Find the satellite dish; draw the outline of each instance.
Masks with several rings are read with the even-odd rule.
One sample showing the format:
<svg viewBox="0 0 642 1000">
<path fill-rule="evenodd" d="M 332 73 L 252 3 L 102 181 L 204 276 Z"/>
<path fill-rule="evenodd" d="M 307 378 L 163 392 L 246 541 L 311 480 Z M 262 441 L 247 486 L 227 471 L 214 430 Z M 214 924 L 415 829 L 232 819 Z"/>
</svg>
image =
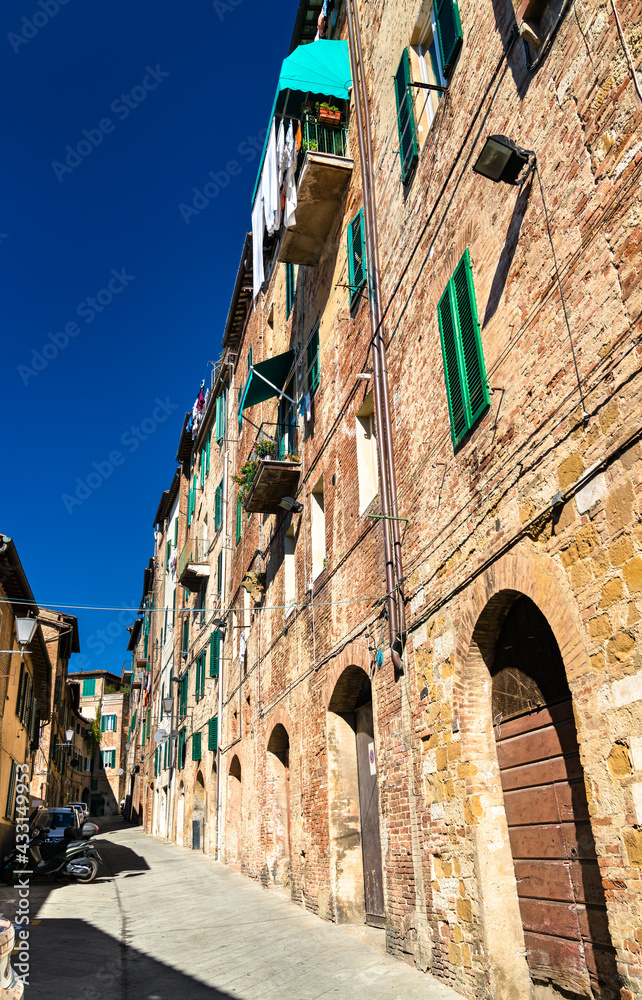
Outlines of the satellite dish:
<svg viewBox="0 0 642 1000">
<path fill-rule="evenodd" d="M 166 730 L 162 729 L 158 729 L 154 734 L 154 740 L 156 743 L 160 743 L 167 739 L 169 734 Z"/>
<path fill-rule="evenodd" d="M 117 772 L 118 775 L 121 776 L 124 774 L 124 770 L 121 768 L 119 768 Z"/>
</svg>

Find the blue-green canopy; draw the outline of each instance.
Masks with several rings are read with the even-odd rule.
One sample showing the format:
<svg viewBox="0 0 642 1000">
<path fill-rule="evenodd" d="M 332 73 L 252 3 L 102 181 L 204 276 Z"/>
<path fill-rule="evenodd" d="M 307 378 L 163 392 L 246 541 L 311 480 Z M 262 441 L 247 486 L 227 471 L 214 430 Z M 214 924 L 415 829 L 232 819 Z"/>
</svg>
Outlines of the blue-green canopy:
<svg viewBox="0 0 642 1000">
<path fill-rule="evenodd" d="M 305 95 L 330 96 L 340 99 L 349 100 L 352 82 L 348 46 L 347 41 L 321 40 L 298 46 L 283 62 L 270 118 L 270 127 L 275 114 L 279 110 L 283 115 L 286 111 L 290 91 Z M 268 128 L 252 198 L 253 205 L 262 170 L 269 134 Z M 297 107 L 290 109 L 292 115 L 299 115 L 301 100 Z"/>
<path fill-rule="evenodd" d="M 282 392 L 294 365 L 295 355 L 294 349 L 283 353 L 253 365 L 250 371 L 241 400 L 239 415 L 242 410 L 271 398 Z"/>
</svg>

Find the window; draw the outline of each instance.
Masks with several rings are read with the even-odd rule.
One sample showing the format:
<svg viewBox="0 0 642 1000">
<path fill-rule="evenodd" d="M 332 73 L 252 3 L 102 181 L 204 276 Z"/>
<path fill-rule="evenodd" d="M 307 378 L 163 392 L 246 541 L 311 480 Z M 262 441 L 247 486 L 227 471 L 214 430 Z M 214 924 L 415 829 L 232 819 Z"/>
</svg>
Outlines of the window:
<svg viewBox="0 0 642 1000">
<path fill-rule="evenodd" d="M 108 715 L 101 715 L 101 732 L 116 732 L 117 726 L 117 714 L 110 714 Z"/>
<path fill-rule="evenodd" d="M 220 645 L 221 633 L 219 630 L 215 630 L 210 637 L 210 677 L 216 677 L 219 675 L 220 659 Z"/>
<path fill-rule="evenodd" d="M 116 749 L 106 749 L 101 751 L 101 766 L 105 769 L 114 769 L 116 764 Z"/>
<path fill-rule="evenodd" d="M 166 768 L 169 766 L 170 752 L 171 743 L 169 738 L 164 741 L 163 763 L 163 767 Z"/>
<path fill-rule="evenodd" d="M 192 760 L 197 762 L 201 760 L 201 732 L 193 733 L 192 740 Z"/>
<path fill-rule="evenodd" d="M 186 615 L 182 625 L 181 648 L 181 654 L 184 656 L 188 656 L 189 652 L 189 617 Z"/>
<path fill-rule="evenodd" d="M 442 69 L 441 51 L 438 42 L 438 31 L 432 3 L 425 3 L 411 38 L 411 47 L 409 51 L 410 70 L 413 81 L 433 86 L 446 86 L 447 81 Z M 441 93 L 435 89 L 412 88 L 414 103 L 413 111 L 419 147 L 423 146 L 441 99 Z"/>
<path fill-rule="evenodd" d="M 201 700 L 204 696 L 205 690 L 205 675 L 206 653 L 202 652 L 196 661 L 195 697 L 197 702 Z"/>
<path fill-rule="evenodd" d="M 217 558 L 217 596 L 219 600 L 222 594 L 223 584 L 222 575 L 223 577 L 223 555 L 222 551 L 220 551 Z"/>
<path fill-rule="evenodd" d="M 278 416 L 278 434 L 279 458 L 283 459 L 297 453 L 296 436 L 296 409 L 291 401 L 294 397 L 295 391 L 295 382 L 292 378 L 284 390 L 284 395 L 279 403 Z M 317 385 L 318 383 L 318 358 L 317 360 Z M 317 355 L 318 353 L 318 334 L 317 336 Z"/>
<path fill-rule="evenodd" d="M 205 475 L 205 449 L 206 448 L 202 447 L 200 453 L 200 486 L 203 490 Z"/>
<path fill-rule="evenodd" d="M 211 439 L 212 433 L 210 428 L 207 438 L 205 448 L 205 475 L 209 475 L 210 463 L 210 459 Z"/>
<path fill-rule="evenodd" d="M 312 545 L 312 569 L 313 579 L 317 577 L 325 567 L 326 559 L 325 528 L 324 494 L 323 489 L 323 477 L 322 475 L 313 488 L 311 496 L 311 523 Z"/>
<path fill-rule="evenodd" d="M 8 791 L 5 813 L 5 818 L 11 820 L 13 819 L 14 813 L 14 802 L 16 782 L 17 770 L 16 762 L 12 758 L 11 763 L 11 768 Z"/>
<path fill-rule="evenodd" d="M 217 751 L 218 729 L 218 718 L 214 717 L 208 721 L 208 749 L 212 751 Z"/>
<path fill-rule="evenodd" d="M 95 688 L 96 682 L 95 678 L 86 678 L 83 681 L 82 697 L 88 697 L 95 696 Z"/>
<path fill-rule="evenodd" d="M 360 289 L 365 285 L 367 278 L 367 268 L 365 246 L 365 234 L 363 210 L 362 208 L 347 226 L 347 244 L 349 279 L 350 297 L 350 305 L 351 309 L 357 299 Z"/>
<path fill-rule="evenodd" d="M 151 710 L 147 708 L 146 716 L 145 739 L 149 739 L 151 731 Z"/>
<path fill-rule="evenodd" d="M 295 555 L 295 533 L 294 526 L 290 525 L 284 537 L 284 592 L 285 614 L 288 615 L 294 610 L 296 603 Z"/>
<path fill-rule="evenodd" d="M 471 262 L 467 248 L 443 293 L 438 305 L 438 317 L 453 445 L 457 446 L 479 418 L 489 404 L 489 396 L 474 289 Z"/>
<path fill-rule="evenodd" d="M 178 713 L 179 717 L 183 717 L 187 714 L 188 692 L 188 686 L 189 670 L 186 670 L 182 676 L 179 682 Z"/>
<path fill-rule="evenodd" d="M 317 321 L 309 337 L 306 350 L 307 372 L 307 391 L 312 399 L 319 385 L 319 322 Z"/>
<path fill-rule="evenodd" d="M 215 436 L 216 442 L 219 443 L 225 438 L 226 412 L 226 392 L 224 389 L 216 400 Z"/>
<path fill-rule="evenodd" d="M 296 293 L 296 284 L 294 264 L 290 263 L 286 263 L 286 317 L 289 317 L 293 307 Z"/>
<path fill-rule="evenodd" d="M 216 488 L 215 497 L 215 518 L 214 525 L 215 531 L 219 531 L 222 525 L 223 517 L 223 478 Z"/>
<path fill-rule="evenodd" d="M 237 546 L 242 536 L 242 504 L 241 500 L 237 496 L 236 509 L 235 538 Z"/>
<path fill-rule="evenodd" d="M 191 523 L 191 521 L 195 512 L 195 508 L 197 487 L 197 476 L 194 474 L 191 488 L 190 488 L 188 504 L 188 527 Z"/>
<path fill-rule="evenodd" d="M 371 390 L 356 415 L 356 439 L 359 494 L 359 515 L 363 513 L 378 493 L 377 458 L 373 396 Z"/>
<path fill-rule="evenodd" d="M 435 16 L 443 73 L 447 78 L 451 75 L 457 55 L 462 45 L 463 35 L 457 0 L 436 0 L 435 7 Z"/>
<path fill-rule="evenodd" d="M 418 159 L 418 148 L 416 124 L 413 103 L 413 94 L 411 84 L 411 77 L 410 62 L 408 50 L 404 49 L 395 77 L 395 91 L 397 111 L 397 116 L 402 182 L 407 183 L 414 169 Z"/>
<path fill-rule="evenodd" d="M 201 626 L 206 623 L 206 602 L 207 580 L 204 580 L 198 591 L 194 610 L 198 612 L 198 621 Z"/>
<path fill-rule="evenodd" d="M 178 733 L 177 764 L 178 769 L 183 769 L 185 765 L 186 753 L 186 729 L 182 728 Z"/>
</svg>

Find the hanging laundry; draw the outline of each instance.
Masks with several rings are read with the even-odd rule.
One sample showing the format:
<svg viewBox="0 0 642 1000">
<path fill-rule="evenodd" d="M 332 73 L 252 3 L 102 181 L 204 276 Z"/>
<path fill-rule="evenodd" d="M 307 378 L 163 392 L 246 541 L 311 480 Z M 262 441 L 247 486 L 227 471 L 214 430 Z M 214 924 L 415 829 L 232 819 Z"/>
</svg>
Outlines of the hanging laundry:
<svg viewBox="0 0 642 1000">
<path fill-rule="evenodd" d="M 295 138 L 296 142 L 296 149 L 297 153 L 300 151 L 302 143 L 302 130 L 300 121 L 299 120 Z"/>
<path fill-rule="evenodd" d="M 297 150 L 292 121 L 290 123 L 285 141 L 286 170 L 284 187 L 285 191 L 285 206 L 283 216 L 283 225 L 288 228 L 296 223 L 295 211 L 297 206 L 297 195 L 295 175 L 297 163 Z"/>
<path fill-rule="evenodd" d="M 269 235 L 271 235 L 278 230 L 280 224 L 279 197 L 276 138 L 275 124 L 273 119 L 270 129 L 262 175 L 264 202 L 265 223 Z"/>
<path fill-rule="evenodd" d="M 243 634 L 241 634 L 239 642 L 239 659 L 242 663 L 244 661 L 246 653 L 246 642 L 245 638 Z"/>
<path fill-rule="evenodd" d="M 263 174 L 259 182 L 252 214 L 252 237 L 253 259 L 253 302 L 255 302 L 264 281 L 263 250 L 264 222 L 263 187 Z"/>
<path fill-rule="evenodd" d="M 311 419 L 311 401 L 310 394 L 311 393 L 307 392 L 305 398 L 306 421 L 309 422 Z"/>
</svg>

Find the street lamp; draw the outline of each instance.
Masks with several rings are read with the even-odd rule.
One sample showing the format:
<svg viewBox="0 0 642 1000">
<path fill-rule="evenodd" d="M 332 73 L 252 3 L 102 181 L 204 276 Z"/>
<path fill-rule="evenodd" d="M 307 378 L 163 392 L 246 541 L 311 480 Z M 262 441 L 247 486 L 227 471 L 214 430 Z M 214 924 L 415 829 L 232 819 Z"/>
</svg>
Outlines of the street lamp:
<svg viewBox="0 0 642 1000">
<path fill-rule="evenodd" d="M 23 655 L 26 647 L 32 641 L 39 619 L 28 616 L 15 618 L 16 628 L 16 638 L 20 648 L 21 657 Z M 7 650 L 0 650 L 0 654 L 10 654 L 16 651 L 12 649 Z"/>
<path fill-rule="evenodd" d="M 473 171 L 495 182 L 502 182 L 514 185 L 521 185 L 526 179 L 535 165 L 536 157 L 533 151 L 524 149 L 504 135 L 496 134 L 488 137 L 478 159 L 473 167 Z"/>
</svg>

